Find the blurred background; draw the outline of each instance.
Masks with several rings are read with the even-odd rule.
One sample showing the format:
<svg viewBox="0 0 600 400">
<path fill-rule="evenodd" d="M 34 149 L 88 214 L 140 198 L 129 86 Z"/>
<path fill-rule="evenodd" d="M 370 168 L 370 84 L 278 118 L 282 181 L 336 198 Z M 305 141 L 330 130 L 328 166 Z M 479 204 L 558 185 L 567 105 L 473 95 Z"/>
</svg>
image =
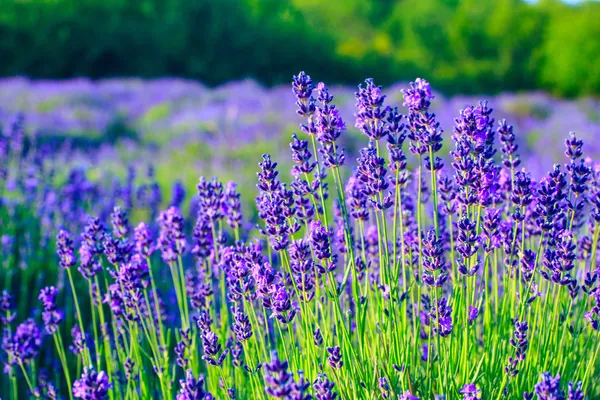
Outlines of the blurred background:
<svg viewBox="0 0 600 400">
<path fill-rule="evenodd" d="M 366 142 L 354 128 L 354 92 L 359 83 L 370 77 L 383 86 L 390 105 L 402 106 L 401 89 L 418 76 L 430 80 L 437 96 L 433 106 L 446 134 L 446 155 L 454 118 L 465 105 L 476 105 L 479 100 L 489 100 L 497 120 L 504 118 L 514 125 L 521 153 L 530 160 L 523 165 L 539 177 L 563 156 L 563 140 L 571 129 L 586 140 L 586 155 L 600 156 L 600 119 L 600 2 L 545 0 L 370 0 L 1 0 L 0 5 L 0 121 L 6 134 L 20 117 L 25 135 L 36 149 L 56 165 L 80 168 L 90 180 L 122 179 L 133 171 L 136 179 L 144 179 L 148 167 L 154 167 L 151 175 L 167 193 L 178 178 L 191 192 L 200 173 L 236 180 L 254 195 L 256 165 L 262 153 L 271 152 L 284 170 L 290 165 L 288 143 L 302 121 L 296 114 L 290 84 L 292 76 L 302 70 L 330 85 L 349 129 L 344 141 L 350 163 Z"/>
<path fill-rule="evenodd" d="M 425 76 L 438 89 L 447 94 L 474 93 L 540 89 L 559 96 L 599 95 L 600 88 L 600 3 L 595 1 L 451 0 L 194 0 L 2 0 L 0 8 L 0 76 L 25 75 L 38 78 L 105 77 L 126 76 L 147 77 L 177 76 L 196 79 L 210 86 L 244 78 L 252 78 L 266 85 L 288 83 L 292 74 L 303 68 L 328 83 L 355 84 L 368 76 L 383 84 L 412 80 L 416 76 Z"/>
</svg>

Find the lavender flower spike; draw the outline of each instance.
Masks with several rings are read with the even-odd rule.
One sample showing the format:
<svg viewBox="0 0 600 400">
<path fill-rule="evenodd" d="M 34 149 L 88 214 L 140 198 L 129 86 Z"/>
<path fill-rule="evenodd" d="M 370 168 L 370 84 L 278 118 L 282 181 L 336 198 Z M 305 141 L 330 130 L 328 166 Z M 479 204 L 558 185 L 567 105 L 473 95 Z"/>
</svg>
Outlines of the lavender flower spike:
<svg viewBox="0 0 600 400">
<path fill-rule="evenodd" d="M 108 393 L 112 385 L 109 381 L 107 374 L 103 371 L 97 373 L 92 366 L 88 367 L 85 367 L 80 379 L 76 380 L 73 385 L 73 397 L 85 400 L 105 400 L 109 398 Z"/>
</svg>

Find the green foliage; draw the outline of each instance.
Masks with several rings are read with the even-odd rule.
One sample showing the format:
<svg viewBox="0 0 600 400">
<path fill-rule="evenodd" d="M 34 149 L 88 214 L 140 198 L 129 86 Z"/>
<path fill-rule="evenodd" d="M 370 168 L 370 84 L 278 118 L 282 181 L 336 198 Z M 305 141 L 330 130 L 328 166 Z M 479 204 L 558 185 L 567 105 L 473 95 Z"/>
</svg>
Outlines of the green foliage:
<svg viewBox="0 0 600 400">
<path fill-rule="evenodd" d="M 142 0 L 133 2 L 125 0 L 5 0 L 0 9 L 0 75 L 26 74 L 31 76 L 60 78 L 84 75 L 94 77 L 133 75 L 144 77 L 172 75 L 196 78 L 211 85 L 248 76 L 267 84 L 286 82 L 300 69 L 310 70 L 313 75 L 330 82 L 356 83 L 375 70 L 377 82 L 388 83 L 423 76 L 447 93 L 468 93 L 541 88 L 563 96 L 598 95 L 600 90 L 600 3 L 593 1 L 571 6 L 555 0 L 531 3 L 520 0 L 372 0 L 347 0 L 336 2 L 321 0 Z"/>
</svg>

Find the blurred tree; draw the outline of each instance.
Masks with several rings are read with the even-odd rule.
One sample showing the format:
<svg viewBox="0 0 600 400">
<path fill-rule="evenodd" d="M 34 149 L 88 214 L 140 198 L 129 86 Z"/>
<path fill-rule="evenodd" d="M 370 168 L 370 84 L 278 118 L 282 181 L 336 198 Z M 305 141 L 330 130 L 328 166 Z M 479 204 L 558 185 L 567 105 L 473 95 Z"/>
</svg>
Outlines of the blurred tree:
<svg viewBox="0 0 600 400">
<path fill-rule="evenodd" d="M 26 74 L 34 77 L 113 76 L 151 76 L 173 75 L 196 78 L 210 85 L 251 76 L 267 84 L 288 82 L 292 74 L 304 69 L 322 81 L 356 84 L 367 76 L 386 83 L 423 76 L 447 93 L 532 89 L 545 89 L 559 95 L 600 94 L 600 3 L 591 1 L 570 6 L 558 0 L 544 0 L 534 3 L 518 0 L 352 0 L 337 1 L 317 0 L 106 0 L 3 0 L 0 6 L 0 75 Z"/>
</svg>

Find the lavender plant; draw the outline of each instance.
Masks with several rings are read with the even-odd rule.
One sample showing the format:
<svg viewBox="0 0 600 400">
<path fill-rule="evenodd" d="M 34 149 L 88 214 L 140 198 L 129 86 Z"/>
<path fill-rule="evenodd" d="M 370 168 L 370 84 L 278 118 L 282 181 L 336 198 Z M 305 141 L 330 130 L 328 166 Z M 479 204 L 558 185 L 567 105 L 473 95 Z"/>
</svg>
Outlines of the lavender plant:
<svg viewBox="0 0 600 400">
<path fill-rule="evenodd" d="M 142 180 L 133 171 L 110 191 L 90 181 L 82 170 L 70 170 L 62 183 L 52 185 L 54 174 L 30 146 L 23 146 L 22 121 L 0 135 L 2 251 L 0 311 L 3 371 L 0 388 L 1 398 L 140 399 L 369 399 L 594 399 L 600 397 L 600 269 L 596 263 L 600 233 L 600 165 L 585 157 L 585 145 L 573 132 L 566 140 L 565 161 L 539 180 L 533 179 L 515 141 L 518 134 L 504 119 L 497 124 L 487 101 L 461 109 L 448 136 L 433 111 L 436 99 L 427 81 L 418 78 L 403 93 L 405 111 L 392 105 L 371 78 L 356 91 L 356 124 L 365 142 L 355 163 L 343 149 L 346 124 L 329 89 L 303 72 L 294 77 L 292 85 L 301 131 L 291 137 L 290 154 L 263 155 L 258 167 L 255 209 L 246 211 L 236 183 L 200 178 L 196 197 L 187 203 L 183 183 L 175 182 L 170 200 L 163 202 L 152 171 Z M 293 163 L 289 176 L 275 160 L 288 157 Z"/>
</svg>

